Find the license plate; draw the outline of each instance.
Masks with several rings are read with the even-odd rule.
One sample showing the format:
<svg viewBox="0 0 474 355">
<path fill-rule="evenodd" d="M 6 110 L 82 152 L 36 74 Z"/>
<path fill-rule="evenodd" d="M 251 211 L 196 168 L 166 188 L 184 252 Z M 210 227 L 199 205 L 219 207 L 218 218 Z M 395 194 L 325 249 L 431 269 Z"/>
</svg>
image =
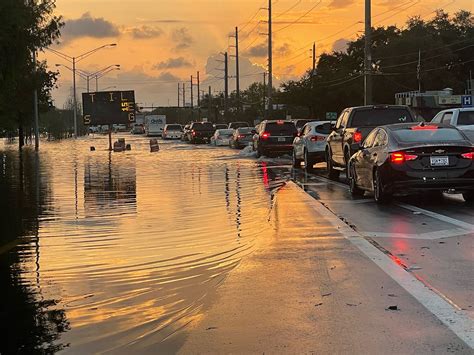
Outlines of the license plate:
<svg viewBox="0 0 474 355">
<path fill-rule="evenodd" d="M 431 166 L 449 166 L 449 157 L 445 156 L 440 156 L 442 157 L 430 157 L 430 162 Z"/>
<path fill-rule="evenodd" d="M 278 142 L 285 142 L 286 140 L 286 138 L 278 138 Z"/>
</svg>

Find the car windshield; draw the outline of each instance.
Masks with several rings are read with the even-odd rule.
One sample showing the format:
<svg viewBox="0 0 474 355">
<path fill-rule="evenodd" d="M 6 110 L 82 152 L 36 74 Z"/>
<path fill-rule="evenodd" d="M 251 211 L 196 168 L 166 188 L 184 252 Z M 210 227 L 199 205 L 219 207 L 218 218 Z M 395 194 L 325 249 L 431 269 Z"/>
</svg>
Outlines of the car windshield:
<svg viewBox="0 0 474 355">
<path fill-rule="evenodd" d="M 474 125 L 474 111 L 461 111 L 459 114 L 458 121 L 457 125 Z"/>
<path fill-rule="evenodd" d="M 359 110 L 354 113 L 350 127 L 354 127 L 379 126 L 391 124 L 400 123 L 413 122 L 412 116 L 407 109 L 399 108 L 390 108 L 388 109 L 373 109 Z"/>
<path fill-rule="evenodd" d="M 414 142 L 421 143 L 452 142 L 457 141 L 464 141 L 465 139 L 457 129 L 451 128 L 420 129 L 416 129 L 408 128 L 408 129 L 395 130 L 393 133 L 395 137 L 399 142 L 405 143 L 412 143 Z"/>
<path fill-rule="evenodd" d="M 272 133 L 270 134 L 281 135 L 295 135 L 297 132 L 295 125 L 291 122 L 275 123 L 277 122 L 268 122 L 265 127 L 265 131 Z"/>
<path fill-rule="evenodd" d="M 177 125 L 169 125 L 167 126 L 167 130 L 181 130 L 181 126 L 176 124 Z"/>
<path fill-rule="evenodd" d="M 214 130 L 214 128 L 212 124 L 210 123 L 196 123 L 198 124 L 193 124 L 192 128 L 197 131 Z"/>
</svg>

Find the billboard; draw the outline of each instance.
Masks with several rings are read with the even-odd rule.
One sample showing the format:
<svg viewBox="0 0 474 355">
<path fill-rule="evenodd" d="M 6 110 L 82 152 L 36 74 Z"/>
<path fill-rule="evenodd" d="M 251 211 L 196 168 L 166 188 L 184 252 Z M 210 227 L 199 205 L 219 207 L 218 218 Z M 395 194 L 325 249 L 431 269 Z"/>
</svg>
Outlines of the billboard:
<svg viewBox="0 0 474 355">
<path fill-rule="evenodd" d="M 83 106 L 83 119 L 85 125 L 97 125 L 120 124 L 127 124 L 135 122 L 135 103 L 134 90 L 129 91 L 109 91 L 84 93 L 82 94 Z"/>
</svg>

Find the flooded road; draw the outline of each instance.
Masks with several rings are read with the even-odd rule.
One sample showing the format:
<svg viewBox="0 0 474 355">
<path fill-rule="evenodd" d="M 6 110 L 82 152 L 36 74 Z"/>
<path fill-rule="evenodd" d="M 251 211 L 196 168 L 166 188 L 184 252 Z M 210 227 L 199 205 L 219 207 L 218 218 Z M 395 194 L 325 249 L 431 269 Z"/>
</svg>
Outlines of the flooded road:
<svg viewBox="0 0 474 355">
<path fill-rule="evenodd" d="M 61 350 L 75 353 L 148 351 L 173 349 L 179 346 L 181 330 L 191 321 L 198 318 L 216 288 L 245 255 L 250 253 L 269 228 L 268 217 L 271 206 L 270 190 L 273 186 L 266 167 L 229 149 L 194 146 L 179 142 L 162 142 L 160 153 L 150 153 L 147 138 L 125 135 L 133 150 L 122 154 L 105 151 L 107 137 L 99 136 L 71 141 L 44 143 L 39 156 L 28 149 L 19 154 L 15 146 L 0 145 L 1 236 L 0 243 L 0 282 L 2 293 L 1 319 L 18 319 L 13 322 L 2 322 L 0 353 L 38 351 L 53 352 Z M 95 146 L 97 151 L 90 151 L 90 146 Z"/>
</svg>

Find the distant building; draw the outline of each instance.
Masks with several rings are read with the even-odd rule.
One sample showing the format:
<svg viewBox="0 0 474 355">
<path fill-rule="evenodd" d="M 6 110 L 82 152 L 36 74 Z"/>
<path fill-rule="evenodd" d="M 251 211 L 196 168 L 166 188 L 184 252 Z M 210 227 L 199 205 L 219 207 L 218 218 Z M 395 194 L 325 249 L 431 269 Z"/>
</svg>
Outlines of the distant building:
<svg viewBox="0 0 474 355">
<path fill-rule="evenodd" d="M 420 92 L 416 91 L 404 92 L 395 94 L 395 103 L 401 105 L 407 105 L 415 112 L 418 117 L 422 117 L 424 120 L 429 121 L 441 110 L 463 106 L 463 98 L 467 95 L 453 95 L 453 89 L 448 88 L 438 91 L 432 91 Z"/>
</svg>

